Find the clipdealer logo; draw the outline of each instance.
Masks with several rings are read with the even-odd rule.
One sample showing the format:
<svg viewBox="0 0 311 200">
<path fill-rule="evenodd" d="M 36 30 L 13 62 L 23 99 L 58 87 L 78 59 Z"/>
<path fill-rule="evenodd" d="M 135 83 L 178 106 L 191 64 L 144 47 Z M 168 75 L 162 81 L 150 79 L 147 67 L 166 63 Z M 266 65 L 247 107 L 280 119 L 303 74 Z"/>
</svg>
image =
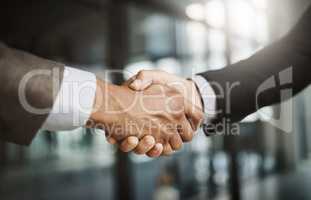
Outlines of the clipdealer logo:
<svg viewBox="0 0 311 200">
<path fill-rule="evenodd" d="M 258 110 L 258 114 L 264 118 L 270 119 L 266 121 L 278 129 L 279 129 L 289 134 L 293 129 L 293 98 L 292 100 L 293 92 L 292 84 L 293 82 L 293 68 L 292 66 L 280 72 L 276 75 L 272 76 L 263 82 L 258 88 L 256 92 L 256 110 Z M 259 110 L 260 108 L 260 95 L 269 90 L 274 90 L 279 91 L 280 102 L 282 102 L 279 107 L 278 112 L 273 116 L 268 116 L 263 110 Z"/>
</svg>

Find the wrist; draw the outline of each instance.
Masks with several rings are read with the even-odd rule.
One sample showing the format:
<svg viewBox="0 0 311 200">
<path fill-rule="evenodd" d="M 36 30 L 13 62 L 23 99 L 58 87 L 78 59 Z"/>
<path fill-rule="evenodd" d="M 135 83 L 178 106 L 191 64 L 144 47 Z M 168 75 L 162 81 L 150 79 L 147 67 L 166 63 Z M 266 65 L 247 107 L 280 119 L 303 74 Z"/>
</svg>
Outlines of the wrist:
<svg viewBox="0 0 311 200">
<path fill-rule="evenodd" d="M 97 79 L 97 84 L 95 98 L 92 114 L 91 113 L 90 119 L 94 122 L 103 124 L 106 128 L 107 124 L 109 124 L 113 122 L 115 117 L 114 118 L 112 114 L 115 107 L 113 104 L 113 99 L 115 99 L 114 94 L 119 86 L 116 86 L 103 81 L 99 79 Z"/>
<path fill-rule="evenodd" d="M 189 100 L 203 112 L 203 105 L 202 98 L 198 89 L 197 86 L 194 81 L 190 80 L 187 80 L 187 83 L 188 91 L 190 91 L 190 94 L 188 94 L 190 97 L 191 99 Z"/>
</svg>

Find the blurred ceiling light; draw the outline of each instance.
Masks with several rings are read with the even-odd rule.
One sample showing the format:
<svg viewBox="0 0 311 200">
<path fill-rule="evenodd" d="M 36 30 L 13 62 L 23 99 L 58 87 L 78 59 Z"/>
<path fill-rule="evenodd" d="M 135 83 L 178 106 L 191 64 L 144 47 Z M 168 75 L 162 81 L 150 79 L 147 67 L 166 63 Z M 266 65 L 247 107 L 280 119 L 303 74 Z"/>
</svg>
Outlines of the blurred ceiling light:
<svg viewBox="0 0 311 200">
<path fill-rule="evenodd" d="M 257 30 L 256 33 L 257 37 L 257 41 L 264 44 L 268 42 L 268 25 L 267 18 L 263 12 L 262 14 L 258 14 L 256 17 L 256 26 Z"/>
<path fill-rule="evenodd" d="M 211 51 L 216 52 L 224 53 L 226 49 L 226 40 L 225 33 L 222 31 L 215 29 L 210 29 L 208 33 L 208 41 L 210 48 Z"/>
<path fill-rule="evenodd" d="M 204 44 L 206 41 L 206 37 L 207 33 L 205 28 L 203 24 L 198 22 L 192 22 L 188 23 L 186 28 L 189 39 L 188 38 L 189 46 L 189 50 L 192 54 L 197 56 L 202 55 L 204 55 L 206 51 L 206 46 L 201 44 Z"/>
<path fill-rule="evenodd" d="M 224 26 L 225 22 L 225 9 L 223 1 L 219 0 L 213 0 L 208 2 L 207 1 L 205 9 L 206 15 L 205 14 L 206 21 L 208 24 L 214 27 L 221 28 Z"/>
<path fill-rule="evenodd" d="M 265 0 L 252 0 L 253 3 L 257 9 L 266 10 L 267 8 L 267 1 Z"/>
<path fill-rule="evenodd" d="M 188 17 L 194 20 L 201 21 L 205 19 L 205 15 L 204 6 L 198 3 L 194 3 L 189 5 L 186 7 L 186 13 Z"/>
<path fill-rule="evenodd" d="M 256 15 L 252 7 L 251 7 L 249 3 L 244 0 L 236 0 L 234 1 L 229 1 L 229 24 L 232 31 L 238 34 L 248 37 L 252 37 L 256 27 Z"/>
<path fill-rule="evenodd" d="M 209 57 L 207 61 L 207 65 L 211 67 L 208 68 L 212 70 L 217 70 L 222 68 L 226 66 L 227 62 L 226 64 L 226 59 L 223 53 L 210 53 Z"/>
</svg>

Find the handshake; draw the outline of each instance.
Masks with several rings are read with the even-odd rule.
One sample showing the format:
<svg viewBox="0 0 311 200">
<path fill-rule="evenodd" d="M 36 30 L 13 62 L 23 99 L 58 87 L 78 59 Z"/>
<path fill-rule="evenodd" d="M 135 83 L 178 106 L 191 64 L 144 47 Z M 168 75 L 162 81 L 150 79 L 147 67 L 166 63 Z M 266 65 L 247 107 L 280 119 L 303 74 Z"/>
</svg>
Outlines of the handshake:
<svg viewBox="0 0 311 200">
<path fill-rule="evenodd" d="M 125 82 L 122 86 L 112 85 L 101 80 L 97 80 L 96 96 L 93 110 L 88 127 L 101 128 L 105 130 L 106 136 L 109 143 L 118 145 L 121 151 L 126 152 L 134 151 L 137 154 L 145 154 L 150 157 L 157 157 L 163 155 L 169 155 L 182 147 L 183 143 L 191 141 L 197 128 L 201 125 L 203 118 L 203 112 L 200 94 L 193 82 L 162 71 L 141 71 L 136 75 Z"/>
</svg>

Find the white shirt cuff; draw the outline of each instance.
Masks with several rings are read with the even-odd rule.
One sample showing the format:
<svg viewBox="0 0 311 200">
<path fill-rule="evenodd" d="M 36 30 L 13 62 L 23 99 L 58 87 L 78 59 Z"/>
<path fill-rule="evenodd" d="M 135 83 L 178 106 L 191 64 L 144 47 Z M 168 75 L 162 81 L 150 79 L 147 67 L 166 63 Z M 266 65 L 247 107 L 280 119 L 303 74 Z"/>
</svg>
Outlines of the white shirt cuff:
<svg viewBox="0 0 311 200">
<path fill-rule="evenodd" d="M 89 118 L 93 109 L 93 105 L 95 100 L 96 88 L 96 76 L 92 73 L 68 67 L 65 67 L 63 80 L 61 86 L 60 90 L 54 103 L 52 110 L 49 115 L 42 127 L 45 130 L 54 131 L 71 130 L 85 125 L 86 122 Z"/>
<path fill-rule="evenodd" d="M 216 108 L 217 110 L 216 103 L 216 96 L 215 92 L 207 80 L 203 77 L 198 75 L 198 76 L 193 77 L 192 80 L 194 81 L 198 88 L 203 102 L 204 112 L 205 116 L 204 123 L 209 123 L 216 115 Z"/>
</svg>

